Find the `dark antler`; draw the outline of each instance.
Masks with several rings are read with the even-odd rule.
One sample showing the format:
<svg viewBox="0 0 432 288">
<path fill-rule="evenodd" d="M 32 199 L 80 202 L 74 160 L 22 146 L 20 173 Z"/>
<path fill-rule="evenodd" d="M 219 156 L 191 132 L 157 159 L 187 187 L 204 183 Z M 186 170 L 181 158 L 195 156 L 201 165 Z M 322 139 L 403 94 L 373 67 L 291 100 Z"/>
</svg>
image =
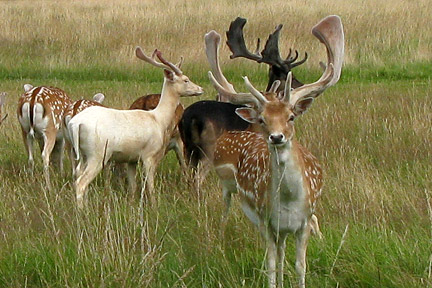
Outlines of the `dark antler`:
<svg viewBox="0 0 432 288">
<path fill-rule="evenodd" d="M 259 49 L 260 39 L 258 39 L 256 52 L 254 53 L 249 52 L 246 46 L 243 33 L 243 29 L 247 21 L 246 19 L 238 17 L 230 24 L 229 31 L 226 32 L 227 38 L 227 44 L 233 54 L 229 57 L 232 58 L 242 57 L 253 60 L 259 63 L 265 63 L 271 66 L 269 74 L 269 82 L 267 87 L 267 91 L 269 90 L 274 81 L 279 80 L 283 83 L 278 90 L 283 90 L 285 80 L 288 73 L 294 68 L 304 63 L 308 59 L 308 55 L 306 52 L 304 58 L 296 63 L 299 54 L 297 50 L 295 50 L 295 55 L 291 57 L 292 50 L 290 49 L 288 55 L 284 61 L 281 57 L 279 50 L 279 38 L 280 32 L 283 26 L 282 24 L 278 25 L 273 33 L 269 35 L 267 41 L 263 50 L 259 54 Z M 304 85 L 293 76 L 293 88 L 294 88 Z"/>
<path fill-rule="evenodd" d="M 256 61 L 259 61 L 263 58 L 258 54 L 260 42 L 260 39 L 258 39 L 257 46 L 257 50 L 256 54 L 249 52 L 245 44 L 243 33 L 243 28 L 247 21 L 245 18 L 237 17 L 230 25 L 229 29 L 226 33 L 227 37 L 227 44 L 232 52 L 233 53 L 229 58 L 233 59 L 237 57 L 242 57 Z"/>
</svg>

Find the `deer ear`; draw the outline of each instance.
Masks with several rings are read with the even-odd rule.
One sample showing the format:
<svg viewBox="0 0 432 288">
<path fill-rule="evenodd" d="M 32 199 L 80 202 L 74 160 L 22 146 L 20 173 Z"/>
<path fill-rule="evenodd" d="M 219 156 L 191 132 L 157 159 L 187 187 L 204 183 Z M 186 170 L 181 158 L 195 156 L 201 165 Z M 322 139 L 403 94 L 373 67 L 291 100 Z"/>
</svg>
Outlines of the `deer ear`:
<svg viewBox="0 0 432 288">
<path fill-rule="evenodd" d="M 312 103 L 314 99 L 313 97 L 307 97 L 305 98 L 300 98 L 294 105 L 294 111 L 293 111 L 296 116 L 303 114 L 310 106 Z"/>
<path fill-rule="evenodd" d="M 164 70 L 164 75 L 166 79 L 170 81 L 174 81 L 175 73 L 172 71 L 165 69 Z"/>
<path fill-rule="evenodd" d="M 101 104 L 102 104 L 105 98 L 104 94 L 100 93 L 98 93 L 93 96 L 93 100 Z"/>
<path fill-rule="evenodd" d="M 250 123 L 256 123 L 258 118 L 258 114 L 254 109 L 245 107 L 246 108 L 237 108 L 235 111 L 236 114 L 241 118 L 246 121 Z"/>
</svg>

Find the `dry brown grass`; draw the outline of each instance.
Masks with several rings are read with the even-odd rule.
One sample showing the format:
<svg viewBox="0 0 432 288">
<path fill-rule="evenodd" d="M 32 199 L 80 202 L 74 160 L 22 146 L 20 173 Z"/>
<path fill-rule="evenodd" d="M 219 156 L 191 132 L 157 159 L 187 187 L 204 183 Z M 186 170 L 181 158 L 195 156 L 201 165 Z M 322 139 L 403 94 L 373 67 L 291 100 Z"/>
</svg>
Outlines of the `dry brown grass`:
<svg viewBox="0 0 432 288">
<path fill-rule="evenodd" d="M 350 65 L 366 64 L 406 63 L 431 59 L 432 54 L 432 30 L 428 28 L 432 20 L 432 7 L 428 0 L 410 1 L 399 0 L 389 1 L 345 1 L 341 0 L 309 1 L 296 0 L 292 1 L 178 1 L 119 1 L 98 0 L 94 1 L 4 1 L 0 3 L 0 46 L 4 63 L 13 67 L 17 61 L 39 61 L 48 67 L 90 65 L 99 64 L 125 66 L 137 63 L 133 56 L 133 48 L 137 45 L 142 45 L 147 52 L 157 47 L 171 57 L 185 56 L 187 62 L 205 62 L 203 46 L 203 35 L 212 28 L 222 34 L 226 31 L 230 22 L 238 16 L 247 17 L 248 23 L 245 28 L 247 41 L 252 50 L 258 37 L 265 39 L 278 23 L 284 24 L 280 46 L 284 56 L 289 47 L 308 52 L 312 59 L 306 64 L 316 67 L 318 61 L 324 57 L 324 51 L 310 33 L 310 28 L 323 17 L 330 14 L 339 14 L 342 18 L 346 35 L 346 53 L 345 64 Z M 221 58 L 228 61 L 228 51 L 224 44 Z"/>
</svg>

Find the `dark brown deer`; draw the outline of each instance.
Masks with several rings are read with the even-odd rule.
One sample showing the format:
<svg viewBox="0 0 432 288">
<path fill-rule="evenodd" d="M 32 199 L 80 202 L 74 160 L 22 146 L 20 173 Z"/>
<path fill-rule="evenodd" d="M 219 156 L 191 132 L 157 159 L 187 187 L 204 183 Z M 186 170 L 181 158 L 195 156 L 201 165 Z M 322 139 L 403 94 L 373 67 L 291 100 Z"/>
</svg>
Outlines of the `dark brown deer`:
<svg viewBox="0 0 432 288">
<path fill-rule="evenodd" d="M 266 90 L 267 92 L 273 83 L 277 80 L 281 81 L 278 92 L 283 90 L 285 86 L 285 79 L 287 78 L 287 74 L 294 68 L 304 63 L 308 59 L 308 54 L 305 52 L 305 57 L 301 60 L 296 62 L 300 53 L 295 49 L 295 55 L 291 56 L 292 52 L 291 48 L 289 49 L 289 53 L 285 60 L 281 58 L 279 50 L 279 36 L 283 25 L 279 24 L 273 33 L 269 35 L 269 37 L 263 50 L 259 53 L 260 47 L 260 39 L 257 40 L 257 47 L 255 53 L 250 53 L 246 46 L 243 33 L 243 29 L 247 21 L 245 18 L 238 17 L 230 24 L 229 31 L 226 32 L 227 38 L 227 44 L 233 54 L 229 57 L 232 59 L 239 57 L 246 58 L 261 63 L 265 63 L 270 65 L 269 72 L 269 78 Z M 298 80 L 293 76 L 292 88 L 296 89 L 304 84 Z"/>
<path fill-rule="evenodd" d="M 206 55 L 215 78 L 225 89 L 231 92 L 234 97 L 228 98 L 228 96 L 219 95 L 218 98 L 221 102 L 217 101 L 199 101 L 186 108 L 179 124 L 180 134 L 185 146 L 185 155 L 187 163 L 193 170 L 195 185 L 197 190 L 204 179 L 210 168 L 213 157 L 215 141 L 224 131 L 240 130 L 238 131 L 246 130 L 255 131 L 257 125 L 246 122 L 235 114 L 236 109 L 244 106 L 235 103 L 242 102 L 241 94 L 236 93 L 233 87 L 224 76 L 220 68 L 219 62 L 218 51 L 221 38 L 217 32 L 211 31 L 205 35 Z M 285 60 L 280 59 L 278 46 L 279 32 L 282 27 L 280 24 L 275 32 L 270 35 L 264 49 L 261 53 L 261 55 L 249 53 L 246 48 L 242 30 L 247 20 L 242 18 L 238 18 L 231 23 L 229 31 L 227 32 L 228 44 L 233 52 L 231 58 L 240 57 L 240 56 L 269 64 L 271 70 L 280 70 L 287 71 L 305 62 L 307 58 L 307 54 L 300 62 L 295 62 L 298 55 L 296 50 L 296 57 L 289 57 Z M 280 77 L 279 81 L 285 83 L 287 74 L 280 74 L 274 73 L 271 75 Z M 267 93 L 271 90 L 272 85 L 276 79 L 272 79 L 267 86 Z M 296 81 L 293 87 L 296 88 L 301 86 L 302 82 Z"/>
</svg>

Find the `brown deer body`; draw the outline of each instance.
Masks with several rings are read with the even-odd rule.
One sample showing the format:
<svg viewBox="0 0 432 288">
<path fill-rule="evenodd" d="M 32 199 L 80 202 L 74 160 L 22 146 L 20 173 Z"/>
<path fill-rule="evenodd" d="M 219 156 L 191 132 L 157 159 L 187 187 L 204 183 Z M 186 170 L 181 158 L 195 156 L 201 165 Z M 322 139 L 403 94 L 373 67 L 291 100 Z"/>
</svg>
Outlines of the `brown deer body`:
<svg viewBox="0 0 432 288">
<path fill-rule="evenodd" d="M 314 214 L 316 202 L 321 193 L 323 182 L 322 170 L 315 157 L 294 139 L 294 120 L 306 111 L 316 97 L 339 80 L 344 51 L 344 38 L 341 20 L 336 16 L 328 16 L 312 28 L 313 35 L 319 39 L 327 47 L 328 64 L 321 78 L 314 83 L 291 90 L 291 73 L 289 73 L 282 95 L 265 96 L 255 89 L 245 77 L 250 94 L 244 97 L 245 101 L 253 104 L 255 108 L 237 108 L 236 113 L 246 121 L 260 124 L 263 133 L 255 133 L 246 131 L 226 132 L 217 141 L 213 165 L 222 181 L 224 200 L 226 204 L 225 217 L 230 206 L 231 194 L 238 191 L 243 210 L 247 217 L 256 225 L 266 242 L 267 252 L 267 268 L 270 287 L 283 287 L 283 271 L 286 238 L 291 232 L 296 238 L 296 271 L 299 277 L 299 287 L 305 287 L 306 261 L 306 252 L 308 240 L 311 232 L 319 233 L 318 219 Z M 209 71 L 210 79 L 220 94 L 230 97 L 231 92 L 226 90 Z M 246 100 L 250 96 L 251 100 Z"/>
<path fill-rule="evenodd" d="M 59 166 L 61 172 L 63 169 L 63 153 L 65 141 L 61 129 L 64 113 L 67 108 L 72 102 L 66 93 L 60 88 L 43 86 L 35 87 L 29 84 L 24 85 L 25 92 L 20 98 L 18 104 L 17 115 L 21 126 L 22 134 L 26 149 L 28 153 L 30 167 L 33 171 L 34 162 L 33 151 L 33 140 L 37 139 L 42 152 L 42 156 L 44 169 L 44 175 L 48 186 L 50 189 L 49 168 L 51 153 Z"/>
</svg>

